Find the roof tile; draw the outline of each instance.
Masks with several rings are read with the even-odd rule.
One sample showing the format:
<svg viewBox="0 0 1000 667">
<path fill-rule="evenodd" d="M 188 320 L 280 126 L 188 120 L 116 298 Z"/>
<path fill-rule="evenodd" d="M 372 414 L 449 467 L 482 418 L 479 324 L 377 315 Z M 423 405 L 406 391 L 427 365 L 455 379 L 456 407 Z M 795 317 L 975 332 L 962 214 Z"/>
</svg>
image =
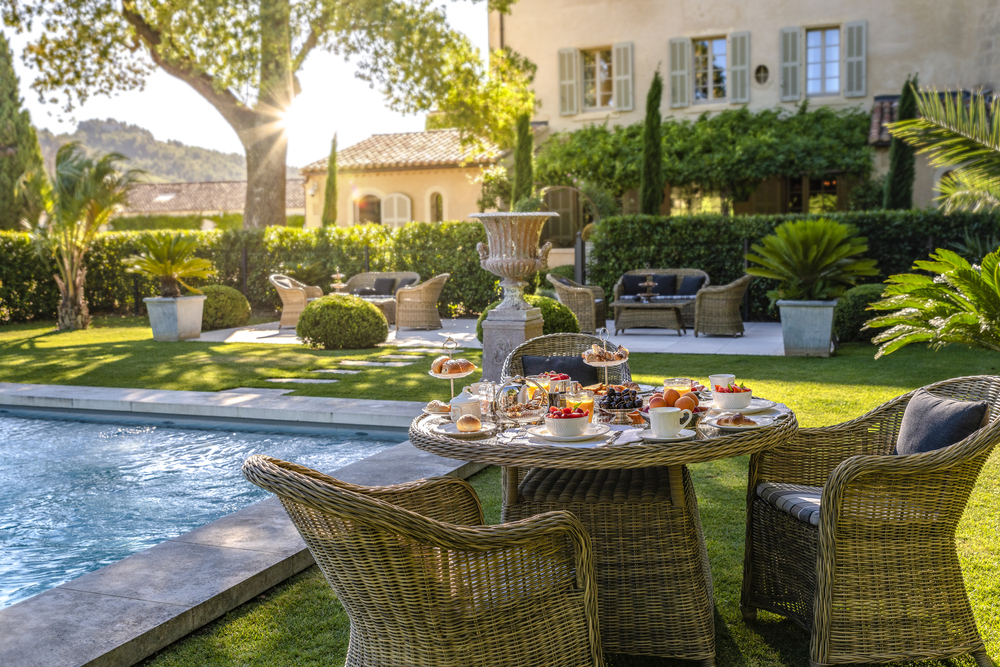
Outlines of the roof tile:
<svg viewBox="0 0 1000 667">
<path fill-rule="evenodd" d="M 464 162 L 480 164 L 496 161 L 486 153 L 473 153 L 469 148 L 462 145 L 460 132 L 456 128 L 404 133 L 374 135 L 337 153 L 337 170 L 372 170 L 392 168 L 450 166 L 456 166 Z M 328 158 L 324 157 L 302 168 L 302 173 L 324 173 L 327 169 Z"/>
<path fill-rule="evenodd" d="M 193 213 L 212 211 L 243 211 L 245 205 L 247 181 L 223 181 L 217 182 L 154 183 L 149 184 L 143 183 L 133 186 L 129 194 L 128 204 L 121 215 L 144 215 L 185 211 Z M 286 187 L 286 209 L 300 209 L 305 207 L 304 181 L 300 179 L 288 179 Z"/>
</svg>

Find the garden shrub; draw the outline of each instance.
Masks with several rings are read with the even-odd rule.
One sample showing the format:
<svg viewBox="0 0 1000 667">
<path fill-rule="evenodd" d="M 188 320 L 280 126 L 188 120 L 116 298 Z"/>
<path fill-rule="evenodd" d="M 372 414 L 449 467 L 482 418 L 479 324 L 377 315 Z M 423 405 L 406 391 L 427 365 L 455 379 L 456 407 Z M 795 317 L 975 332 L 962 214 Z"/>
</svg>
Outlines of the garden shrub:
<svg viewBox="0 0 1000 667">
<path fill-rule="evenodd" d="M 862 331 L 866 321 L 880 314 L 866 310 L 870 304 L 879 301 L 886 285 L 880 283 L 859 285 L 846 291 L 839 299 L 834 312 L 833 329 L 835 334 L 840 342 L 863 342 L 870 343 L 872 338 L 880 332 L 876 330 Z"/>
<path fill-rule="evenodd" d="M 247 299 L 236 289 L 223 285 L 208 285 L 199 289 L 207 296 L 203 306 L 202 331 L 242 327 L 247 323 L 251 315 L 251 308 Z"/>
<path fill-rule="evenodd" d="M 330 350 L 339 349 L 361 349 L 372 348 L 386 341 L 388 334 L 388 326 L 386 318 L 376 306 L 355 296 L 340 294 L 325 296 L 308 304 L 300 316 L 296 329 L 297 335 L 310 347 Z"/>
<path fill-rule="evenodd" d="M 525 295 L 525 299 L 531 306 L 539 307 L 544 321 L 543 328 L 543 335 L 558 333 L 579 333 L 579 323 L 575 314 L 566 306 L 554 299 L 543 296 L 533 295 Z M 477 337 L 482 344 L 483 334 L 482 324 L 490 311 L 500 304 L 500 300 L 490 303 L 479 317 L 476 326 Z"/>
<path fill-rule="evenodd" d="M 572 265 L 564 265 L 550 268 L 547 272 L 548 273 L 575 281 L 575 267 Z M 551 286 L 547 280 L 545 280 L 544 285 L 551 288 Z"/>
</svg>

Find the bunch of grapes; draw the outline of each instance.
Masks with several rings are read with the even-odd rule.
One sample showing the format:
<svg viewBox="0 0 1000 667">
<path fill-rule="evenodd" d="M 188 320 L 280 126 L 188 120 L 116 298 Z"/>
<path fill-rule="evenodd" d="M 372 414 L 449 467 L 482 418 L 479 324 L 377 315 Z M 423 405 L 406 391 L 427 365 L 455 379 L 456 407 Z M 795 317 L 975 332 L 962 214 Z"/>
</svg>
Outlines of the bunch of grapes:
<svg viewBox="0 0 1000 667">
<path fill-rule="evenodd" d="M 641 408 L 643 403 L 641 398 L 637 397 L 637 392 L 633 389 L 623 389 L 617 390 L 611 386 L 604 398 L 601 402 L 601 406 L 606 409 L 634 409 Z"/>
</svg>

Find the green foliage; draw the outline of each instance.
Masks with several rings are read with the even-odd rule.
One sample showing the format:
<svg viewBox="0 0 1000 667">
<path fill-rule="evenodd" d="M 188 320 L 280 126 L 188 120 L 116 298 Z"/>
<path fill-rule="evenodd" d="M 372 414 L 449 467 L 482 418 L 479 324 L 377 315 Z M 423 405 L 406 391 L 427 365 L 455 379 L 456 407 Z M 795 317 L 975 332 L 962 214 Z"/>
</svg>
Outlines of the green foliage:
<svg viewBox="0 0 1000 667">
<path fill-rule="evenodd" d="M 874 342 L 881 344 L 876 359 L 910 344 L 925 342 L 936 349 L 953 343 L 1000 352 L 1000 251 L 987 255 L 980 266 L 974 266 L 955 252 L 938 248 L 931 256 L 931 261 L 916 261 L 912 268 L 927 273 L 894 275 L 889 277 L 885 299 L 872 305 L 875 310 L 895 312 L 874 318 L 867 325 L 874 328 L 889 328 L 875 337 Z"/>
<path fill-rule="evenodd" d="M 752 246 L 752 253 L 746 255 L 746 259 L 761 266 L 747 268 L 746 272 L 751 275 L 778 280 L 778 288 L 768 293 L 772 303 L 780 299 L 801 300 L 828 300 L 837 298 L 847 289 L 855 284 L 860 277 L 877 275 L 876 260 L 861 258 L 868 250 L 867 239 L 858 236 L 856 227 L 827 219 L 811 219 L 784 223 L 775 228 L 775 233 Z"/>
<path fill-rule="evenodd" d="M 1000 237 L 996 230 L 981 232 L 975 227 L 971 228 L 967 227 L 964 231 L 962 239 L 948 244 L 955 251 L 972 263 L 981 263 L 985 256 L 1000 249 Z"/>
<path fill-rule="evenodd" d="M 249 302 L 238 290 L 222 285 L 208 285 L 201 288 L 201 292 L 207 297 L 203 304 L 202 331 L 242 327 L 248 322 L 251 315 L 251 310 Z"/>
<path fill-rule="evenodd" d="M 850 189 L 848 200 L 848 210 L 855 211 L 869 211 L 882 209 L 884 200 L 886 185 L 886 179 L 884 175 L 872 175 L 871 177 L 863 180 Z"/>
<path fill-rule="evenodd" d="M 321 221 L 323 226 L 335 226 L 337 221 L 337 172 L 337 137 L 335 132 L 331 145 L 331 150 L 328 160 L 327 173 L 324 196 L 324 204 Z"/>
<path fill-rule="evenodd" d="M 21 108 L 22 100 L 19 93 L 19 80 L 13 68 L 13 55 L 5 35 L 0 32 L 0 144 L 5 152 L 0 161 L 0 229 L 18 229 L 25 216 L 23 198 L 16 195 L 18 181 L 25 172 L 42 169 L 42 160 L 39 145 L 29 112 Z"/>
<path fill-rule="evenodd" d="M 575 269 L 573 265 L 562 265 L 560 266 L 550 268 L 546 273 L 566 278 L 575 281 Z"/>
<path fill-rule="evenodd" d="M 296 329 L 297 335 L 310 347 L 329 350 L 344 349 L 361 349 L 372 348 L 386 341 L 388 334 L 388 326 L 386 318 L 376 306 L 355 296 L 339 294 L 325 296 L 308 304 L 300 316 Z"/>
<path fill-rule="evenodd" d="M 516 126 L 516 144 L 514 150 L 514 179 L 512 189 L 512 200 L 517 206 L 524 199 L 532 197 L 534 187 L 533 164 L 533 136 L 530 124 L 530 116 L 527 112 L 517 117 Z"/>
<path fill-rule="evenodd" d="M 620 204 L 611 193 L 597 185 L 589 182 L 581 181 L 576 184 L 576 187 L 589 199 L 596 211 L 592 212 L 585 210 L 584 215 L 591 213 L 591 217 L 585 219 L 595 220 L 621 214 L 622 208 Z M 593 217 L 593 213 L 596 213 L 596 217 Z"/>
<path fill-rule="evenodd" d="M 476 201 L 480 212 L 484 212 L 488 209 L 503 211 L 509 210 L 512 199 L 512 183 L 506 169 L 499 165 L 494 165 L 483 170 L 479 178 L 481 184 L 481 197 Z"/>
<path fill-rule="evenodd" d="M 663 89 L 662 80 L 658 68 L 655 72 L 647 97 L 645 122 L 643 128 L 642 151 L 643 151 L 642 168 L 640 179 L 640 212 L 651 216 L 659 214 L 664 195 L 663 166 L 663 145 L 661 137 L 662 117 L 660 111 Z"/>
<path fill-rule="evenodd" d="M 883 205 L 886 210 L 903 209 L 910 209 L 913 205 L 912 191 L 915 174 L 915 163 L 914 150 L 908 143 L 897 136 L 892 136 L 889 152 L 889 170 L 886 176 Z M 903 87 L 898 107 L 897 117 L 899 121 L 911 120 L 917 117 L 917 107 L 915 90 L 917 85 L 917 78 L 915 75 L 911 81 L 909 77 Z"/>
<path fill-rule="evenodd" d="M 543 319 L 543 335 L 555 333 L 579 333 L 579 323 L 575 314 L 566 306 L 554 299 L 543 296 L 527 294 L 524 299 L 532 306 L 540 308 Z M 483 337 L 482 325 L 490 310 L 498 306 L 501 301 L 497 300 L 489 304 L 479 317 L 477 321 L 476 330 L 478 340 L 482 343 Z"/>
<path fill-rule="evenodd" d="M 330 282 L 330 274 L 326 270 L 324 265 L 321 261 L 317 261 L 310 264 L 296 263 L 286 263 L 282 265 L 281 272 L 297 281 L 306 285 L 324 287 Z"/>
<path fill-rule="evenodd" d="M 834 313 L 833 330 L 839 342 L 871 342 L 872 332 L 862 330 L 871 317 L 871 313 L 868 309 L 871 304 L 881 300 L 885 287 L 882 283 L 859 285 L 848 290 L 839 298 Z"/>
<path fill-rule="evenodd" d="M 543 210 L 544 204 L 543 199 L 539 196 L 535 195 L 522 198 L 516 202 L 512 209 L 513 212 L 538 212 Z"/>
<path fill-rule="evenodd" d="M 142 238 L 143 253 L 125 258 L 126 272 L 136 273 L 160 280 L 160 296 L 171 298 L 182 296 L 178 284 L 197 294 L 201 292 L 187 284 L 184 280 L 208 278 L 216 273 L 210 260 L 194 257 L 200 241 L 196 236 L 179 234 L 160 233 Z"/>
</svg>

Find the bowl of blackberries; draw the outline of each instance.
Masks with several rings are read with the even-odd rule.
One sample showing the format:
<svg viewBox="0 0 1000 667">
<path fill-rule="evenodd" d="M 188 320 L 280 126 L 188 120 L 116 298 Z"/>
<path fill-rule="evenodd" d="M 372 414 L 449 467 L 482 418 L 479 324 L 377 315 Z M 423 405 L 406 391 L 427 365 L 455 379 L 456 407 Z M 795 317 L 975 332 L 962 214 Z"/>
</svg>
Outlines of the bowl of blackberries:
<svg viewBox="0 0 1000 667">
<path fill-rule="evenodd" d="M 637 390 L 623 388 L 617 389 L 613 386 L 608 388 L 607 393 L 598 404 L 601 409 L 616 416 L 613 423 L 620 424 L 630 424 L 631 420 L 628 415 L 632 411 L 642 408 L 644 404 L 643 398 L 637 395 Z"/>
</svg>

